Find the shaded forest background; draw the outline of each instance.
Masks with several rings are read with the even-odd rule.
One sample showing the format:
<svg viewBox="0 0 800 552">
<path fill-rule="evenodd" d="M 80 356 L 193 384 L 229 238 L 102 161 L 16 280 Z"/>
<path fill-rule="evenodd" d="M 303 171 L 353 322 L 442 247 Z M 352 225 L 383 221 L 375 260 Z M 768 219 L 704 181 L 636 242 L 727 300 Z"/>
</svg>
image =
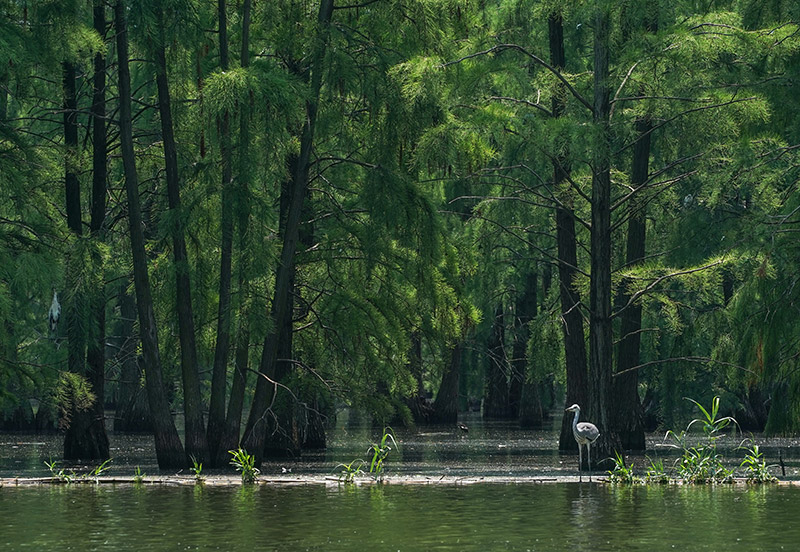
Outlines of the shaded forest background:
<svg viewBox="0 0 800 552">
<path fill-rule="evenodd" d="M 0 2 L 0 428 L 64 430 L 66 458 L 108 458 L 105 409 L 114 409 L 117 431 L 152 431 L 161 468 L 186 466 L 189 456 L 216 466 L 227 465 L 227 450 L 241 446 L 261 458 L 325 446 L 325 430 L 346 405 L 382 424 L 455 423 L 466 409 L 480 410 L 484 418 L 516 420 L 524 427 L 540 427 L 551 412 L 577 402 L 602 431 L 597 458 L 622 449 L 644 449 L 644 431 L 680 423 L 693 407 L 683 396 L 707 403 L 714 394 L 744 428 L 776 434 L 800 431 L 800 327 L 798 320 L 798 151 L 800 147 L 800 7 L 788 0 L 689 1 L 423 0 L 194 1 L 4 0 Z M 576 448 L 566 417 L 559 447 Z M 183 440 L 173 423 L 176 411 L 186 420 Z"/>
</svg>

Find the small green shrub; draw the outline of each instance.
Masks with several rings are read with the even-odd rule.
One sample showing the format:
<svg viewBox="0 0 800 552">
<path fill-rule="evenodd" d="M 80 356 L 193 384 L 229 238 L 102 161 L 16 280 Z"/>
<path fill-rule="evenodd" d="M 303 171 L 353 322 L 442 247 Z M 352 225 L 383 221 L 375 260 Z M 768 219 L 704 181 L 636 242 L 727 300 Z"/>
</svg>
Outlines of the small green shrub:
<svg viewBox="0 0 800 552">
<path fill-rule="evenodd" d="M 133 478 L 134 480 L 134 484 L 138 485 L 142 485 L 145 475 L 141 470 L 140 466 L 137 465 L 135 469 Z"/>
<path fill-rule="evenodd" d="M 255 482 L 260 473 L 259 469 L 255 467 L 255 456 L 249 454 L 241 448 L 237 450 L 231 450 L 227 451 L 233 456 L 230 464 L 234 466 L 237 471 L 241 473 L 242 483 L 245 484 L 251 484 Z"/>
</svg>

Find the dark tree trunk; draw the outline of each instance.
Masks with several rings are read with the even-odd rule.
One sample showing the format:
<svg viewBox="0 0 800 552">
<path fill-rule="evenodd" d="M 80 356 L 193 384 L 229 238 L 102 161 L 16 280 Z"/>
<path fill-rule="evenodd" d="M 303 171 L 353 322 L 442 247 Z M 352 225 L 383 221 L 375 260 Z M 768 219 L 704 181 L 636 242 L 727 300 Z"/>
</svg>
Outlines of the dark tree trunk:
<svg viewBox="0 0 800 552">
<path fill-rule="evenodd" d="M 530 272 L 526 277 L 523 292 L 517 299 L 515 322 L 515 334 L 513 348 L 513 362 L 514 376 L 520 380 L 521 391 L 518 412 L 521 427 L 526 428 L 542 427 L 544 418 L 540 389 L 540 382 L 535 379 L 528 378 L 527 369 L 528 363 L 527 348 L 530 337 L 530 323 L 538 314 L 537 292 L 538 278 L 536 272 Z"/>
<path fill-rule="evenodd" d="M 123 0 L 118 0 L 115 6 L 119 85 L 119 111 L 121 152 L 123 161 L 126 191 L 128 202 L 128 215 L 139 323 L 147 391 L 154 433 L 157 459 L 160 469 L 181 468 L 187 466 L 187 460 L 172 417 L 164 387 L 158 345 L 157 331 L 150 288 L 143 232 L 133 140 L 132 136 L 130 71 L 128 64 L 128 39 L 125 15 L 125 4 Z"/>
<path fill-rule="evenodd" d="M 127 293 L 127 284 L 119 290 L 118 301 L 120 313 L 120 321 L 116 332 L 117 336 L 117 360 L 121 365 L 121 370 L 118 396 L 116 401 L 117 405 L 117 411 L 115 415 L 114 430 L 118 432 L 152 432 L 152 426 L 149 413 L 149 406 L 145 391 L 141 384 L 143 374 L 137 356 L 137 352 L 139 341 L 134 334 L 136 315 L 137 317 L 135 297 Z"/>
<path fill-rule="evenodd" d="M 508 392 L 508 406 L 510 418 L 519 418 L 522 410 L 522 403 L 523 389 L 526 379 L 526 369 L 527 365 L 526 352 L 526 341 L 522 341 L 522 336 L 515 330 L 519 329 L 515 327 L 513 338 L 511 358 L 508 362 L 510 373 Z"/>
<path fill-rule="evenodd" d="M 274 372 L 268 377 L 281 385 L 275 386 L 270 390 L 270 403 L 272 407 L 272 414 L 268 420 L 268 425 L 263 452 L 263 458 L 283 458 L 299 456 L 302 444 L 299 437 L 298 424 L 298 418 L 295 411 L 296 406 L 294 398 L 290 396 L 288 391 L 280 386 L 285 385 L 293 367 L 293 331 L 292 316 L 294 301 L 295 265 L 291 269 L 290 296 L 288 300 L 288 313 L 287 318 L 280 328 Z"/>
<path fill-rule="evenodd" d="M 64 442 L 64 459 L 105 459 L 109 456 L 108 443 L 104 425 L 103 402 L 104 382 L 102 341 L 98 360 L 97 343 L 90 347 L 90 358 L 94 363 L 93 367 L 87 368 L 86 360 L 88 333 L 84 328 L 88 320 L 81 320 L 80 305 L 88 299 L 96 309 L 98 302 L 104 307 L 102 293 L 97 297 L 86 298 L 79 285 L 74 285 L 75 271 L 88 269 L 76 266 L 74 259 L 70 264 L 68 278 L 73 282 L 68 286 L 76 291 L 67 294 L 66 315 L 68 343 L 68 370 L 86 378 L 96 399 L 88 409 L 80 410 L 70 408 Z M 82 236 L 82 225 L 80 185 L 76 170 L 78 162 L 78 135 L 76 81 L 76 71 L 73 63 L 65 62 L 61 65 L 63 69 L 64 101 L 65 180 L 65 201 L 68 227 L 77 239 Z"/>
<path fill-rule="evenodd" d="M 613 380 L 613 423 L 614 431 L 618 433 L 622 447 L 627 450 L 645 450 L 645 438 L 642 407 L 638 391 L 638 370 L 626 371 L 639 365 L 642 307 L 638 302 L 629 306 L 622 311 L 620 328 L 621 336 L 618 347 L 617 372 Z M 645 203 L 639 198 L 634 198 L 630 206 L 631 214 L 628 223 L 626 262 L 629 267 L 643 262 L 645 256 L 646 230 Z M 638 118 L 634 124 L 639 137 L 634 145 L 631 185 L 637 191 L 646 183 L 649 170 L 650 140 L 652 125 L 649 118 Z M 628 282 L 623 280 L 618 300 L 619 304 L 624 308 L 630 298 L 627 288 Z"/>
<path fill-rule="evenodd" d="M 87 350 L 87 378 L 97 398 L 91 411 L 90 439 L 96 443 L 95 450 L 99 455 L 93 458 L 106 459 L 110 456 L 108 437 L 105 428 L 104 402 L 105 398 L 105 372 L 106 304 L 105 281 L 101 261 L 98 261 L 100 288 L 91 296 L 93 317 Z M 93 151 L 92 196 L 90 230 L 92 238 L 101 242 L 105 241 L 106 200 L 107 190 L 107 127 L 105 119 L 106 62 L 104 53 L 96 53 L 94 60 L 92 117 L 93 127 Z M 106 33 L 105 2 L 96 1 L 93 10 L 94 30 L 102 37 Z"/>
<path fill-rule="evenodd" d="M 74 65 L 68 62 L 62 62 L 62 79 L 64 96 L 63 107 L 64 142 L 65 146 L 64 162 L 65 176 L 65 203 L 68 229 L 78 238 L 82 235 L 82 228 L 79 181 L 76 173 L 78 141 L 76 84 L 76 73 Z M 85 336 L 81 328 L 80 312 L 78 307 L 83 300 L 78 291 L 65 295 L 65 311 L 66 331 L 68 339 L 68 370 L 76 374 L 85 375 Z M 86 449 L 87 444 L 86 433 L 89 424 L 86 411 L 78 411 L 68 407 L 69 411 L 62 423 L 67 423 L 64 444 L 64 458 L 69 459 L 79 459 L 84 452 L 94 452 Z M 73 261 L 67 263 L 67 271 L 68 289 L 75 289 L 74 281 L 78 276 L 73 273 L 76 268 Z"/>
<path fill-rule="evenodd" d="M 303 434 L 302 449 L 325 449 L 327 446 L 327 440 L 325 426 L 328 409 L 324 409 L 324 402 L 318 395 L 311 404 L 311 408 L 306 411 L 306 426 Z"/>
<path fill-rule="evenodd" d="M 248 270 L 250 265 L 249 250 L 247 246 L 247 237 L 250 213 L 248 198 L 249 192 L 249 168 L 250 105 L 241 105 L 239 126 L 238 181 L 238 194 L 236 202 L 239 246 L 238 281 L 240 302 L 235 351 L 233 380 L 223 433 L 217 449 L 216 463 L 220 465 L 224 463 L 228 451 L 238 447 L 249 363 L 249 352 L 250 336 L 248 316 L 249 287 Z M 251 0 L 245 0 L 242 9 L 242 26 L 241 65 L 244 69 L 249 66 L 249 36 L 251 13 Z"/>
<path fill-rule="evenodd" d="M 77 112 L 76 79 L 76 70 L 74 64 L 67 62 L 62 62 L 64 99 L 63 112 L 65 155 L 65 199 L 67 222 L 68 228 L 77 236 L 82 236 L 81 206 L 80 201 L 80 184 L 75 170 L 78 163 L 78 135 Z M 77 362 L 82 364 L 82 360 Z"/>
<path fill-rule="evenodd" d="M 450 361 L 443 374 L 437 395 L 433 405 L 433 410 L 431 421 L 435 423 L 456 423 L 458 419 L 458 410 L 459 380 L 463 347 L 463 343 L 459 342 L 452 347 Z"/>
<path fill-rule="evenodd" d="M 588 417 L 600 430 L 600 437 L 593 446 L 595 459 L 611 458 L 615 450 L 620 450 L 619 439 L 612 427 L 612 357 L 613 341 L 611 311 L 611 191 L 610 187 L 609 62 L 608 42 L 609 38 L 609 17 L 605 6 L 598 6 L 595 17 L 594 36 L 594 119 L 597 139 L 595 144 L 592 172 L 591 224 L 590 331 L 590 365 Z M 595 465 L 602 469 L 602 462 Z"/>
<path fill-rule="evenodd" d="M 64 139 L 65 149 L 64 165 L 65 173 L 65 204 L 68 229 L 77 237 L 82 236 L 81 200 L 79 179 L 75 171 L 78 161 L 78 135 L 76 85 L 76 70 L 72 63 L 62 62 L 64 99 L 63 108 Z M 65 314 L 68 340 L 68 368 L 71 372 L 83 375 L 85 362 L 85 334 L 81 329 L 82 325 L 78 307 L 83 301 L 79 291 L 66 294 Z M 67 277 L 74 280 L 77 276 L 70 271 Z M 68 287 L 71 291 L 77 287 L 71 282 Z M 68 431 L 68 441 L 74 436 Z M 75 413 L 70 413 L 70 418 L 74 417 Z M 69 446 L 65 443 L 65 449 Z"/>
<path fill-rule="evenodd" d="M 306 105 L 306 118 L 303 128 L 300 143 L 300 152 L 293 172 L 291 200 L 287 216 L 286 230 L 283 239 L 280 261 L 277 270 L 271 313 L 275 326 L 265 339 L 259 370 L 263 376 L 274 372 L 277 358 L 278 346 L 277 339 L 281 327 L 291 324 L 291 285 L 294 268 L 294 258 L 298 239 L 302 210 L 308 184 L 308 175 L 312 149 L 319 97 L 322 84 L 322 73 L 328 33 L 333 10 L 333 0 L 322 0 L 318 17 L 320 34 L 317 39 L 311 64 L 310 92 Z M 269 381 L 261 376 L 258 380 L 243 441 L 244 448 L 253 454 L 262 455 L 267 431 L 266 419 L 268 404 Z"/>
<path fill-rule="evenodd" d="M 406 404 L 410 410 L 415 423 L 424 424 L 431 422 L 432 406 L 429 400 L 425 395 L 423 376 L 422 341 L 420 333 L 416 331 L 411 334 L 411 347 L 409 353 L 409 358 L 408 367 L 409 371 L 414 377 L 417 383 L 416 389 L 413 395 L 405 399 Z"/>
<path fill-rule="evenodd" d="M 562 194 L 564 199 L 556 209 L 556 222 L 559 282 L 562 324 L 564 336 L 566 376 L 566 406 L 577 404 L 587 407 L 588 385 L 584 324 L 581 308 L 581 301 L 575 280 L 578 273 L 577 244 L 575 228 L 575 216 L 567 198 L 569 194 Z M 563 22 L 560 14 L 552 14 L 549 18 L 549 38 L 551 61 L 555 68 L 562 70 L 565 66 L 565 59 L 563 37 Z M 572 432 L 572 420 L 570 416 L 563 416 L 559 440 L 559 451 L 578 450 Z M 554 188 L 561 188 L 569 176 L 568 158 L 564 155 L 554 160 Z M 561 85 L 552 101 L 553 117 L 562 117 L 566 107 L 566 90 Z"/>
<path fill-rule="evenodd" d="M 156 69 L 156 79 L 164 155 L 169 210 L 174 214 L 171 230 L 175 271 L 176 297 L 176 308 L 178 316 L 179 337 L 181 352 L 181 365 L 183 385 L 185 425 L 185 453 L 200 462 L 207 462 L 209 458 L 208 445 L 202 411 L 203 407 L 201 397 L 191 291 L 191 283 L 188 257 L 185 240 L 185 230 L 181 211 L 180 186 L 176 146 L 167 73 L 165 49 L 161 42 L 155 47 Z"/>
<path fill-rule="evenodd" d="M 483 414 L 484 419 L 510 419 L 510 411 L 508 401 L 508 364 L 505 352 L 505 326 L 503 310 L 502 306 L 498 306 L 495 311 L 491 333 L 487 345 L 488 360 L 487 364 Z"/>
<path fill-rule="evenodd" d="M 233 242 L 234 224 L 231 139 L 229 135 L 230 125 L 230 115 L 226 110 L 220 123 L 221 160 L 222 166 L 221 205 L 221 246 L 218 313 L 217 324 L 217 336 L 212 374 L 211 395 L 209 410 L 208 438 L 213 456 L 218 457 L 218 451 L 226 419 L 225 402 L 228 360 L 231 336 L 231 295 Z M 229 61 L 227 31 L 226 0 L 218 0 L 218 17 L 220 60 L 220 68 L 223 72 L 228 70 Z"/>
<path fill-rule="evenodd" d="M 0 71 L 0 122 L 5 122 L 8 116 L 8 89 L 9 75 L 6 67 L 3 67 Z"/>
</svg>

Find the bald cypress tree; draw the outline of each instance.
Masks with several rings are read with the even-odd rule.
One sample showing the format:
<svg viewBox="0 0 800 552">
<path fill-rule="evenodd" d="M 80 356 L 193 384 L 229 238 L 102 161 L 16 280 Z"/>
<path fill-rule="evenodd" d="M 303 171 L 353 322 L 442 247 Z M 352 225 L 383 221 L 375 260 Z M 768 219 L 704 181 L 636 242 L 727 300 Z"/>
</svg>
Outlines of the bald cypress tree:
<svg viewBox="0 0 800 552">
<path fill-rule="evenodd" d="M 131 114 L 131 90 L 128 45 L 128 31 L 126 17 L 126 5 L 124 0 L 118 0 L 115 6 L 115 20 L 119 81 L 119 108 L 120 136 L 128 209 L 129 233 L 133 258 L 134 280 L 146 383 L 155 440 L 156 453 L 159 467 L 163 469 L 180 468 L 187 465 L 187 460 L 173 420 L 165 392 L 159 349 L 156 323 L 147 267 L 138 184 Z"/>
</svg>

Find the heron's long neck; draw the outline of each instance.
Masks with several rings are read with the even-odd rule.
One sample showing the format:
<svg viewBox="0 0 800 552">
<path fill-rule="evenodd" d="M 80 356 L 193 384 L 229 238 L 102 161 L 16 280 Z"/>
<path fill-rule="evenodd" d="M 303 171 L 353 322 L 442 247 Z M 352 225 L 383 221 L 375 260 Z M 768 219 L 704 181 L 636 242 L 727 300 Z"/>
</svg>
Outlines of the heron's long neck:
<svg viewBox="0 0 800 552">
<path fill-rule="evenodd" d="M 577 431 L 577 425 L 579 421 L 580 410 L 579 409 L 575 411 L 575 415 L 574 417 L 572 427 L 573 425 L 573 431 Z"/>
</svg>

